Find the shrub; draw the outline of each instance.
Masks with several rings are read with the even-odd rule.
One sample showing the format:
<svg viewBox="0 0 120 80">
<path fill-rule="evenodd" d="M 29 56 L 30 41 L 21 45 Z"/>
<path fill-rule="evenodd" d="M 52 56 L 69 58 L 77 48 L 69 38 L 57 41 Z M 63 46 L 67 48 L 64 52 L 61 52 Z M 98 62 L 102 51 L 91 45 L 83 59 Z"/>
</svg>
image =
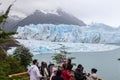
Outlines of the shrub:
<svg viewBox="0 0 120 80">
<path fill-rule="evenodd" d="M 16 49 L 13 54 L 15 58 L 16 57 L 19 61 L 20 60 L 22 66 L 23 64 L 25 68 L 26 67 L 30 64 L 32 60 L 32 56 L 33 56 L 30 52 L 28 48 L 25 48 L 24 46 L 20 46 L 17 48 Z"/>
</svg>

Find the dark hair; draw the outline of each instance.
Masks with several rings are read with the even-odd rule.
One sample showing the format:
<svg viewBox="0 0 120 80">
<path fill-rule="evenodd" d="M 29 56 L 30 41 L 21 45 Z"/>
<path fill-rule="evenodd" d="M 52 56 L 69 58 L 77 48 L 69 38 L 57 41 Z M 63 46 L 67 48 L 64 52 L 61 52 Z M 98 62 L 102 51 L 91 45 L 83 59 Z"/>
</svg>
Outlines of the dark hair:
<svg viewBox="0 0 120 80">
<path fill-rule="evenodd" d="M 80 64 L 76 67 L 79 68 L 84 67 Z"/>
<path fill-rule="evenodd" d="M 64 64 L 62 65 L 63 69 L 67 69 L 67 64 Z"/>
<path fill-rule="evenodd" d="M 91 72 L 96 73 L 97 71 L 97 69 L 93 68 L 92 67 Z"/>
<path fill-rule="evenodd" d="M 73 65 L 69 65 L 66 67 L 68 68 L 66 69 L 71 71 L 73 67 Z"/>
<path fill-rule="evenodd" d="M 68 64 L 71 64 L 71 59 L 68 59 Z"/>
<path fill-rule="evenodd" d="M 33 62 L 34 65 L 37 61 L 37 59 L 34 59 Z"/>
<path fill-rule="evenodd" d="M 61 76 L 61 73 L 62 71 L 58 69 L 56 75 L 57 76 Z"/>
</svg>

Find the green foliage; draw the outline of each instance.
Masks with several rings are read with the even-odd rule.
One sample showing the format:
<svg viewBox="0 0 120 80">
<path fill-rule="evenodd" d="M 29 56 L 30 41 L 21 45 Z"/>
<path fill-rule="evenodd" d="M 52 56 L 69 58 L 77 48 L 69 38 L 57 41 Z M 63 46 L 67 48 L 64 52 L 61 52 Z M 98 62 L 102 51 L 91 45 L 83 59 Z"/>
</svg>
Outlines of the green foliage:
<svg viewBox="0 0 120 80">
<path fill-rule="evenodd" d="M 11 77 L 11 78 L 7 76 L 0 76 L 0 80 L 29 80 L 29 76 L 23 76 Z"/>
<path fill-rule="evenodd" d="M 0 23 L 4 22 L 7 18 L 8 16 L 4 14 L 5 15 L 1 15 L 0 18 Z"/>
<path fill-rule="evenodd" d="M 67 57 L 67 55 L 72 54 L 66 51 L 64 50 L 68 48 L 69 47 L 67 47 L 62 44 L 59 44 L 62 46 L 59 48 L 55 50 L 59 50 L 61 52 L 57 54 L 56 54 L 53 56 L 52 57 L 53 60 L 56 61 L 57 64 L 62 64 L 60 63 L 65 62 L 69 59 L 71 59 L 71 60 L 76 58 L 74 57 Z M 75 65 L 74 63 L 73 65 Z"/>
<path fill-rule="evenodd" d="M 54 54 L 56 55 L 52 56 L 52 59 L 56 61 L 57 64 L 61 64 L 62 63 L 61 59 L 65 57 L 63 54 Z"/>
<path fill-rule="evenodd" d="M 0 67 L 0 75 L 5 76 L 8 74 L 9 74 L 10 69 L 10 65 L 5 61 L 1 60 L 3 61 L 0 61 L 1 66 Z"/>
<path fill-rule="evenodd" d="M 0 80 L 18 80 L 18 79 L 9 78 L 8 76 L 9 74 L 13 74 L 14 73 L 15 74 L 16 73 L 22 72 L 25 71 L 25 68 L 20 64 L 20 61 L 17 60 L 16 58 L 10 55 L 8 56 L 7 54 L 6 59 L 2 59 L 2 60 L 0 60 Z M 1 53 L 0 53 L 1 54 Z M 19 79 L 20 80 L 20 79 Z M 21 80 L 22 80 L 22 79 Z"/>
<path fill-rule="evenodd" d="M 0 45 L 2 48 L 1 44 L 3 44 L 7 42 L 13 42 L 14 40 L 10 38 L 10 36 L 16 34 L 16 32 L 8 32 L 8 33 L 3 30 L 2 29 L 8 17 L 8 15 L 12 6 L 14 5 L 12 4 L 10 5 L 9 6 L 4 14 L 0 16 L 0 24 L 2 24 L 2 26 L 0 26 Z"/>
<path fill-rule="evenodd" d="M 0 60 L 6 59 L 6 55 L 7 56 L 3 49 L 0 47 Z"/>
<path fill-rule="evenodd" d="M 15 40 L 10 37 L 12 35 L 16 34 L 16 32 L 8 32 L 8 33 L 3 30 L 2 29 L 8 17 L 9 12 L 13 4 L 11 4 L 3 15 L 0 16 L 0 24 L 2 24 L 2 26 L 0 26 L 0 80 L 29 80 L 27 75 L 27 79 L 26 77 L 19 77 L 9 78 L 8 75 L 11 74 L 15 73 L 13 74 L 18 73 L 24 71 L 25 71 L 25 67 L 21 65 L 21 61 L 16 58 L 12 55 L 7 55 L 3 47 L 4 45 L 5 47 L 5 43 L 8 42 L 14 42 L 15 44 Z"/>
<path fill-rule="evenodd" d="M 14 42 L 16 41 L 11 38 L 10 37 L 10 36 L 18 33 L 14 32 L 6 32 L 1 29 L 0 30 L 0 44 L 7 42 Z"/>
<path fill-rule="evenodd" d="M 1 29 L 0 30 L 0 39 L 6 39 L 10 36 L 16 34 L 16 32 L 6 32 Z"/>
<path fill-rule="evenodd" d="M 10 69 L 10 70 L 9 74 L 13 74 L 25 71 L 27 69 L 22 65 L 21 64 L 20 60 L 19 60 L 12 55 L 9 55 L 7 59 L 7 63 L 9 63 Z"/>
<path fill-rule="evenodd" d="M 14 80 L 12 79 L 11 79 L 7 76 L 1 76 L 0 74 L 0 80 Z"/>
<path fill-rule="evenodd" d="M 71 60 L 76 58 L 74 57 L 67 57 L 67 55 L 72 54 L 64 50 L 67 48 L 63 45 L 61 48 L 55 50 L 59 50 L 61 52 L 53 55 L 55 56 L 52 56 L 52 58 L 55 62 L 56 61 L 57 64 L 61 64 L 62 63 L 62 59 L 67 60 L 67 59 L 71 59 Z M 74 62 L 73 65 L 75 65 Z"/>
<path fill-rule="evenodd" d="M 18 60 L 20 60 L 22 66 L 23 64 L 25 68 L 26 67 L 30 64 L 32 60 L 32 56 L 33 56 L 30 52 L 28 48 L 25 48 L 24 46 L 20 46 L 17 48 L 16 49 L 13 54 Z"/>
<path fill-rule="evenodd" d="M 25 71 L 25 70 L 24 66 L 21 65 L 19 60 L 18 60 L 14 57 L 10 55 L 6 57 L 8 58 L 6 59 L 0 60 L 0 65 L 1 63 L 0 70 L 0 75 L 6 76 L 10 74 L 17 73 L 22 72 L 20 71 Z"/>
<path fill-rule="evenodd" d="M 31 80 L 28 78 L 30 77 L 26 75 L 24 76 L 19 76 L 10 78 L 8 79 L 15 80 Z"/>
<path fill-rule="evenodd" d="M 17 59 L 17 58 L 12 55 L 8 55 L 5 53 L 4 52 L 2 48 L 0 48 L 0 80 L 30 80 L 28 78 L 22 77 L 8 78 L 8 75 L 17 73 L 26 71 L 26 69 L 22 64 L 21 66 L 21 61 Z"/>
</svg>

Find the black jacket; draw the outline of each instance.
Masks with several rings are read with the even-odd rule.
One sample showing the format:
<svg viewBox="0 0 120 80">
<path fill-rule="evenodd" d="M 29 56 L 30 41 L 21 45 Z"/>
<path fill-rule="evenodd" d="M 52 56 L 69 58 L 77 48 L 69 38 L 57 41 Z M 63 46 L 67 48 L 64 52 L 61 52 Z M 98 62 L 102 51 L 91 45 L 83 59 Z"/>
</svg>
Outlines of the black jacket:
<svg viewBox="0 0 120 80">
<path fill-rule="evenodd" d="M 54 76 L 53 75 L 52 80 L 64 80 L 63 77 L 59 76 Z"/>
<path fill-rule="evenodd" d="M 83 72 L 77 69 L 76 69 L 74 74 L 75 78 L 75 80 L 85 80 L 85 77 L 83 76 Z"/>
</svg>

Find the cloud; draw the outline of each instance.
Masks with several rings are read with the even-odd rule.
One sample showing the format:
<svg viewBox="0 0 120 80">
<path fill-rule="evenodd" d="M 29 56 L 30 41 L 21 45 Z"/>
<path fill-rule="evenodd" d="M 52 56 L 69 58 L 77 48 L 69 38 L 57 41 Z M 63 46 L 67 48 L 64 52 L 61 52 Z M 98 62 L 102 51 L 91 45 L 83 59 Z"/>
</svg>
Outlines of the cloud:
<svg viewBox="0 0 120 80">
<path fill-rule="evenodd" d="M 119 10 L 120 4 L 119 6 L 120 1 L 118 0 L 17 0 L 17 1 L 12 9 L 11 14 L 18 14 L 23 16 L 28 15 L 30 14 L 36 10 L 53 10 L 58 8 L 58 7 L 63 9 L 65 11 L 69 13 L 74 15 L 80 19 L 86 22 L 87 23 L 95 22 L 99 22 L 106 23 L 110 25 L 116 26 L 120 25 L 119 21 L 120 17 L 119 15 L 120 13 L 120 8 Z M 2 6 L 3 9 L 7 8 L 7 4 L 11 4 L 9 3 L 15 0 L 1 0 L 4 1 L 3 6 L 2 4 L 3 8 Z"/>
</svg>

